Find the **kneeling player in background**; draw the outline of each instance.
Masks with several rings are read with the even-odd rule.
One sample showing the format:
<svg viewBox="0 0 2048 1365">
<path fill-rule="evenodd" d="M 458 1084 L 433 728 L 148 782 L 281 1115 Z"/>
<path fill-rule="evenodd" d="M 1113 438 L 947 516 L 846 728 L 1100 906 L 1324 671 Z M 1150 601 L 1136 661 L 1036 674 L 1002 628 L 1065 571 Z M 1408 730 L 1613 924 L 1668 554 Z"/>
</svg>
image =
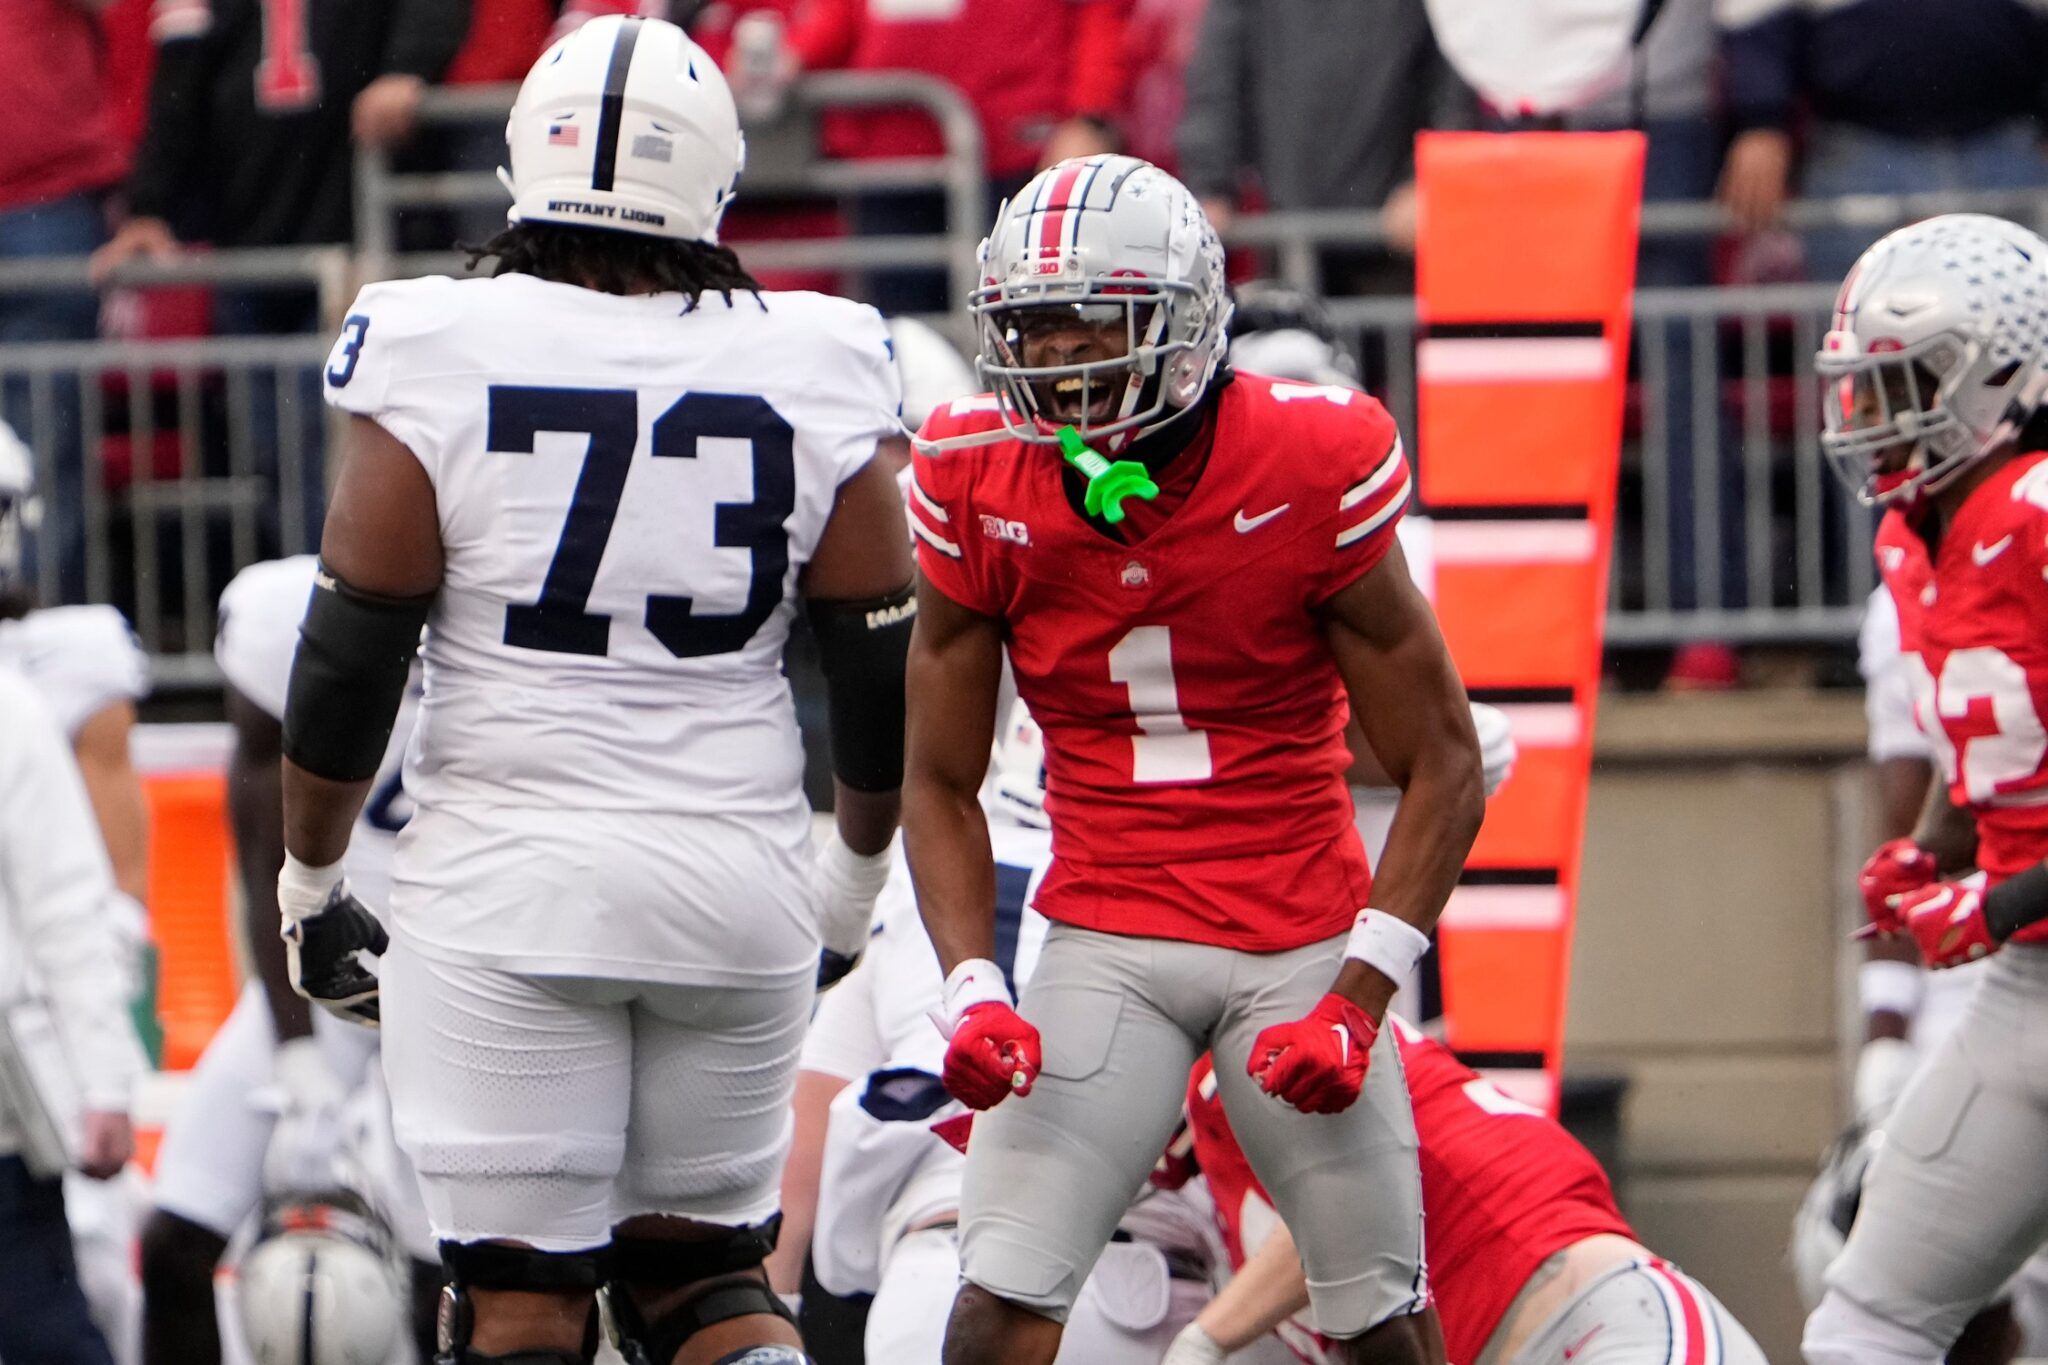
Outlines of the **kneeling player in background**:
<svg viewBox="0 0 2048 1365">
<path fill-rule="evenodd" d="M 1418 1130 L 1433 1291 L 1450 1360 L 1469 1365 L 1764 1365 L 1761 1349 L 1714 1295 L 1636 1241 L 1597 1162 L 1560 1125 L 1495 1088 L 1397 1016 L 1389 1016 L 1406 1072 Z M 1246 1161 L 1218 1100 L 1213 1070 L 1206 1057 L 1197 1067 L 1188 1093 L 1195 1164 L 1205 1174 L 1236 1275 L 1175 1342 L 1162 1365 L 1214 1365 L 1273 1330 L 1306 1362 L 1331 1361 L 1328 1342 L 1295 1317 L 1308 1305 L 1307 1284 L 1290 1236 Z"/>
</svg>

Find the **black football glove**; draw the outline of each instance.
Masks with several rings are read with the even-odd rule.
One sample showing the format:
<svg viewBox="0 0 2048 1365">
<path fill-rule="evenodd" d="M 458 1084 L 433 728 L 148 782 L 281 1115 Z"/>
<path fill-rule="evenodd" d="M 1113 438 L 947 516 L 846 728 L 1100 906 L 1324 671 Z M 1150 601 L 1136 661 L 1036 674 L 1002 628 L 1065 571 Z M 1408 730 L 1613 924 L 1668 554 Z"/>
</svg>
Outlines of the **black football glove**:
<svg viewBox="0 0 2048 1365">
<path fill-rule="evenodd" d="M 287 948 L 289 977 L 293 989 L 304 998 L 347 1021 L 373 1028 L 379 1026 L 379 982 L 358 955 L 364 952 L 381 955 L 388 947 L 388 934 L 377 920 L 349 891 L 345 882 L 336 885 L 318 913 L 284 923 L 281 933 Z"/>
</svg>

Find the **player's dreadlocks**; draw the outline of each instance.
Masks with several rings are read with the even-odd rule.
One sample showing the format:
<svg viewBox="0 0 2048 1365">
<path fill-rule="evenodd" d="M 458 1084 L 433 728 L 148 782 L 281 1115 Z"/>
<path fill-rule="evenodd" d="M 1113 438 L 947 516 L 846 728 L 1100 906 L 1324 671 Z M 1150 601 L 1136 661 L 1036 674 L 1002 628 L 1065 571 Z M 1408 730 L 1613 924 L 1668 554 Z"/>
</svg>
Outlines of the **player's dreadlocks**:
<svg viewBox="0 0 2048 1365">
<path fill-rule="evenodd" d="M 614 294 L 655 291 L 683 293 L 693 302 L 703 293 L 716 291 L 730 304 L 734 290 L 759 294 L 761 286 L 740 264 L 734 252 L 727 246 L 547 223 L 523 223 L 511 225 L 481 245 L 461 244 L 473 271 L 484 258 L 496 259 L 492 274 L 521 273 Z"/>
</svg>

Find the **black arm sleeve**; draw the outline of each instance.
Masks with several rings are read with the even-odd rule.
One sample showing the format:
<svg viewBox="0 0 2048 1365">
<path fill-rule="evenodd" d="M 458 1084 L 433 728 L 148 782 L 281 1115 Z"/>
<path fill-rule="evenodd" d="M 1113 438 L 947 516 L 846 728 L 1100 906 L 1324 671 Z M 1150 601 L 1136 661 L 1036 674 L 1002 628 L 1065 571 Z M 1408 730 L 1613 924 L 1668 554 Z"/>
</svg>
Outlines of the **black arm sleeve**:
<svg viewBox="0 0 2048 1365">
<path fill-rule="evenodd" d="M 322 563 L 301 630 L 301 640 L 291 672 L 283 724 L 283 754 L 308 773 L 336 782 L 366 781 L 375 775 L 390 737 L 432 598 L 394 599 L 361 592 L 336 577 Z"/>
<path fill-rule="evenodd" d="M 380 75 L 387 74 L 414 75 L 430 82 L 439 82 L 464 42 L 472 19 L 471 0 L 403 0 L 397 5 Z"/>
<path fill-rule="evenodd" d="M 855 791 L 892 792 L 902 784 L 905 736 L 905 665 L 917 605 L 910 584 L 885 597 L 863 601 L 810 600 L 808 612 L 827 686 L 834 772 L 840 781 Z"/>
<path fill-rule="evenodd" d="M 2029 868 L 1992 888 L 1985 894 L 1984 909 L 1986 927 L 2002 943 L 2020 930 L 2048 917 L 2048 863 Z"/>
</svg>

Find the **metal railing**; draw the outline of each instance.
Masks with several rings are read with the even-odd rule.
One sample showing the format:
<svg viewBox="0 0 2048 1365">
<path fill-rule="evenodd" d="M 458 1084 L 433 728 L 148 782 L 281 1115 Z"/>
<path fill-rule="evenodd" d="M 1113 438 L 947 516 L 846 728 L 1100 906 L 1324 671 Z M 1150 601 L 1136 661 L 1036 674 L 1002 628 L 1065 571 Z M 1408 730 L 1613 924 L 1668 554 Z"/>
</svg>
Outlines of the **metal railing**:
<svg viewBox="0 0 2048 1365">
<path fill-rule="evenodd" d="M 184 341 L 58 343 L 0 347 L 0 389 L 36 459 L 43 511 L 37 567 L 41 600 L 113 602 L 128 614 L 163 683 L 175 686 L 215 682 L 211 651 L 218 593 L 235 571 L 253 561 L 312 549 L 324 495 L 325 412 L 319 393 L 319 368 L 329 348 L 324 336 L 221 337 Z"/>
<path fill-rule="evenodd" d="M 36 454 L 47 509 L 39 571 L 45 600 L 111 601 L 128 611 L 167 685 L 216 682 L 210 650 L 217 593 L 234 571 L 254 560 L 311 547 L 332 420 L 319 405 L 318 375 L 331 335 L 0 346 L 0 399 Z M 1810 368 L 1834 290 L 1818 285 L 1638 290 L 1608 639 L 1625 646 L 1693 639 L 1842 641 L 1852 638 L 1870 584 L 1869 519 L 1824 471 L 1817 446 L 1819 387 Z M 947 231 L 923 236 L 751 242 L 740 247 L 750 267 L 857 271 L 894 265 L 945 268 L 957 304 L 972 287 L 985 205 L 977 125 L 951 87 L 927 78 L 836 74 L 799 81 L 784 119 L 748 130 L 757 156 L 747 186 L 821 198 L 909 186 L 944 190 Z M 452 254 L 400 251 L 400 213 L 502 207 L 505 193 L 489 171 L 401 175 L 369 153 L 358 164 L 359 247 L 220 251 L 127 266 L 113 285 L 314 290 L 331 330 L 359 279 L 453 268 Z M 1416 425 L 1415 300 L 1399 296 L 1332 298 L 1332 316 L 1358 340 L 1372 384 L 1427 461 Z M 929 109 L 953 149 L 944 157 L 846 164 L 817 159 L 814 116 L 827 109 L 909 104 Z M 1240 218 L 1228 240 L 1268 252 L 1278 274 L 1313 288 L 1324 248 L 1383 244 L 1375 215 L 1329 210 Z M 1878 231 L 1930 213 L 1970 208 L 2039 223 L 2048 218 L 2048 196 L 2010 194 L 1869 196 L 1788 205 L 1788 226 Z M 0 298 L 87 287 L 83 257 L 0 262 Z M 435 91 L 426 105 L 430 124 L 476 128 L 503 120 L 509 90 Z M 1712 236 L 1728 226 L 1716 204 L 1653 204 L 1644 209 L 1645 240 Z M 69 555 L 47 547 L 69 534 Z"/>
<path fill-rule="evenodd" d="M 193 252 L 165 258 L 139 258 L 113 271 L 105 284 L 108 290 L 188 285 L 256 290 L 305 288 L 319 296 L 322 317 L 339 320 L 356 280 L 354 251 L 344 246 L 288 246 Z M 94 288 L 89 256 L 40 256 L 0 260 L 0 303 L 12 296 Z"/>
<path fill-rule="evenodd" d="M 1833 286 L 1800 284 L 1743 288 L 1647 289 L 1635 293 L 1630 417 L 1623 452 L 1607 636 L 1615 644 L 1671 643 L 1687 639 L 1845 641 L 1853 638 L 1873 579 L 1869 518 L 1826 471 L 1818 446 L 1820 389 L 1811 364 L 1833 300 Z M 1368 370 L 1370 386 L 1407 434 L 1415 461 L 1426 464 L 1430 452 L 1419 428 L 1415 355 L 1419 326 L 1412 297 L 1332 299 L 1332 320 L 1355 340 Z"/>
</svg>

